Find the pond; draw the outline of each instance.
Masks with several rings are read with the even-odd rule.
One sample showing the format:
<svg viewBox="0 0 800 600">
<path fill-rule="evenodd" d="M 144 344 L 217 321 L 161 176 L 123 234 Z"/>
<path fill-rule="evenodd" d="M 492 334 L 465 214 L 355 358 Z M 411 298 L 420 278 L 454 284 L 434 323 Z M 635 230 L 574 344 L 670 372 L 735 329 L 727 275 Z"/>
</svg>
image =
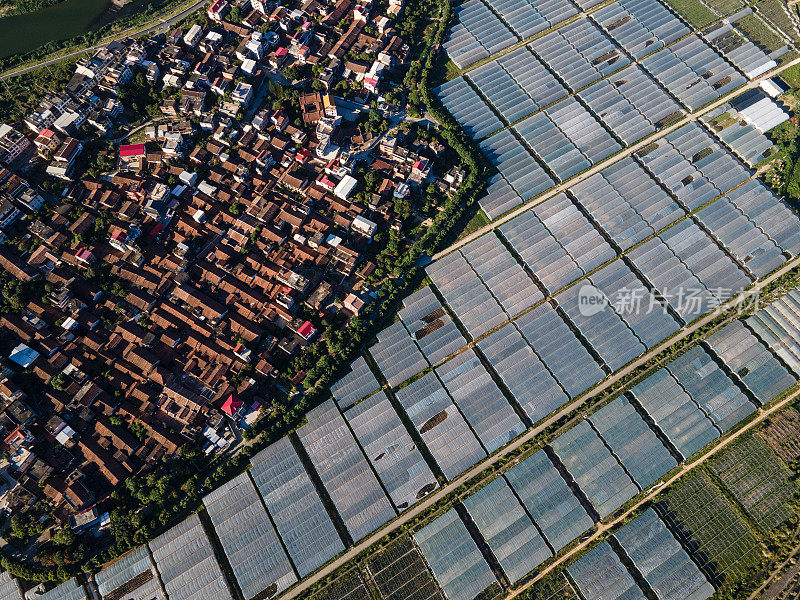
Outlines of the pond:
<svg viewBox="0 0 800 600">
<path fill-rule="evenodd" d="M 31 13 L 0 18 L 0 58 L 31 51 L 51 41 L 63 40 L 85 33 L 96 19 L 104 10 L 107 4 L 106 0 L 65 0 L 57 4 Z"/>
</svg>

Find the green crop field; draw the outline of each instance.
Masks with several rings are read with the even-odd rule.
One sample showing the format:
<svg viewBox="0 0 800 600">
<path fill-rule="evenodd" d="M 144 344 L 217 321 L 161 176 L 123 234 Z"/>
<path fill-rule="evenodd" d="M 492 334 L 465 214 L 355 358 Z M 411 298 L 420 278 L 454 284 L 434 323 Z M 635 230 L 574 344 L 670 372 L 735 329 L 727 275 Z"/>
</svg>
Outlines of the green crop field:
<svg viewBox="0 0 800 600">
<path fill-rule="evenodd" d="M 519 600 L 579 600 L 579 598 L 563 572 L 561 571 L 553 575 L 550 575 L 535 584 L 529 589 L 519 596 Z"/>
<path fill-rule="evenodd" d="M 404 537 L 368 559 L 366 563 L 367 569 L 382 599 L 387 600 L 444 600 L 444 596 L 428 568 L 420 552 L 409 538 Z"/>
<path fill-rule="evenodd" d="M 706 4 L 716 11 L 722 16 L 728 15 L 744 8 L 744 4 L 739 0 L 705 0 Z"/>
<path fill-rule="evenodd" d="M 353 569 L 324 588 L 312 596 L 312 600 L 371 600 L 371 595 L 367 587 L 363 581 L 357 569 Z"/>
<path fill-rule="evenodd" d="M 750 40 L 766 52 L 770 53 L 786 45 L 781 38 L 776 34 L 759 18 L 754 14 L 749 14 L 735 22 L 734 26 Z"/>
<path fill-rule="evenodd" d="M 722 585 L 727 579 L 735 577 L 760 560 L 761 544 L 745 519 L 734 505 L 713 482 L 708 474 L 700 468 L 691 472 L 664 493 L 656 504 L 656 508 L 675 534 L 709 575 L 716 579 L 717 585 Z"/>
<path fill-rule="evenodd" d="M 717 15 L 704 4 L 696 0 L 667 0 L 668 4 L 678 13 L 691 24 L 698 29 L 703 28 L 714 22 L 718 19 Z"/>
<path fill-rule="evenodd" d="M 797 492 L 797 487 L 790 479 L 790 472 L 777 456 L 759 437 L 747 436 L 726 450 L 711 462 L 711 467 L 731 493 L 763 531 L 767 533 L 795 515 L 791 502 Z"/>
<path fill-rule="evenodd" d="M 800 34 L 788 14 L 786 4 L 780 0 L 762 0 L 755 5 L 763 16 L 775 27 L 779 29 L 790 38 L 794 40 L 800 40 Z"/>
</svg>

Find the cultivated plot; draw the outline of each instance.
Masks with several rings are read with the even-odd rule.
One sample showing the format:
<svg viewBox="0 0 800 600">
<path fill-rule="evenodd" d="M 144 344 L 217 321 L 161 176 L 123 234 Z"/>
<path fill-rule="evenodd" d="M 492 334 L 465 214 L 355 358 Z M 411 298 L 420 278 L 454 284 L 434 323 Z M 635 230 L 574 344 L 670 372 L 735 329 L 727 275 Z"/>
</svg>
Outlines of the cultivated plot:
<svg viewBox="0 0 800 600">
<path fill-rule="evenodd" d="M 710 464 L 711 468 L 766 535 L 796 514 L 790 504 L 798 492 L 798 487 L 790 478 L 792 473 L 760 438 L 753 436 L 748 436 L 739 440 L 713 459 Z"/>
<path fill-rule="evenodd" d="M 311 598 L 314 600 L 373 600 L 369 590 L 357 569 L 353 569 L 319 591 Z"/>
<path fill-rule="evenodd" d="M 385 549 L 377 552 L 366 560 L 366 566 L 372 580 L 380 596 L 380 600 L 446 600 L 426 564 L 420 552 L 408 537 L 403 537 Z"/>
<path fill-rule="evenodd" d="M 655 508 L 658 513 L 705 573 L 713 578 L 713 584 L 720 585 L 730 576 L 735 576 L 760 560 L 760 544 L 747 523 L 702 469 L 695 469 L 661 494 Z"/>
</svg>

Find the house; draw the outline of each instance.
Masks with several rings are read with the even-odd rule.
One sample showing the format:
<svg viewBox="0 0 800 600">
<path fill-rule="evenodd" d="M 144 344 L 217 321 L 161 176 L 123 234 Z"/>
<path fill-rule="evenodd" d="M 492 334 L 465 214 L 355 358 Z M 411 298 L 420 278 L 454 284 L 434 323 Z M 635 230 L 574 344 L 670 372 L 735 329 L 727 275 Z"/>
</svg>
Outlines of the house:
<svg viewBox="0 0 800 600">
<path fill-rule="evenodd" d="M 253 88 L 252 84 L 246 83 L 240 81 L 237 85 L 232 94 L 232 100 L 236 103 L 245 106 L 249 104 L 253 97 Z"/>
<path fill-rule="evenodd" d="M 119 152 L 120 164 L 120 169 L 137 170 L 141 167 L 142 162 L 146 155 L 145 144 L 131 144 L 120 146 Z"/>
<path fill-rule="evenodd" d="M 220 24 L 230 11 L 230 4 L 225 0 L 216 0 L 209 6 L 207 13 L 210 19 Z"/>
<path fill-rule="evenodd" d="M 341 199 L 345 200 L 352 194 L 358 183 L 356 179 L 349 175 L 345 175 L 333 190 L 335 196 Z"/>
<path fill-rule="evenodd" d="M 367 237 L 372 237 L 376 232 L 378 227 L 376 223 L 360 215 L 356 215 L 353 219 L 351 225 L 351 229 Z"/>
<path fill-rule="evenodd" d="M 186 45 L 192 48 L 196 46 L 202 37 L 203 33 L 203 29 L 199 24 L 194 24 L 183 37 L 183 40 Z"/>
<path fill-rule="evenodd" d="M 30 141 L 21 133 L 9 125 L 5 124 L 0 124 L 0 161 L 10 164 L 16 160 L 30 145 Z"/>
</svg>

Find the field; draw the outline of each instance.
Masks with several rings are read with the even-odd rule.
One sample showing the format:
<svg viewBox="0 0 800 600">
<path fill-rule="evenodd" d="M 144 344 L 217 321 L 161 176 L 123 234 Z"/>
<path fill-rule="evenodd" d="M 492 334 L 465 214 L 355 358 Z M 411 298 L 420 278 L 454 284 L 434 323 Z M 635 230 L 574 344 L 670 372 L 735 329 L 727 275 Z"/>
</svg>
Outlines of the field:
<svg viewBox="0 0 800 600">
<path fill-rule="evenodd" d="M 789 478 L 791 474 L 769 447 L 758 437 L 748 436 L 732 446 L 711 462 L 711 468 L 765 534 L 795 515 L 790 504 L 797 491 L 797 487 Z"/>
<path fill-rule="evenodd" d="M 685 19 L 695 27 L 699 29 L 708 26 L 719 18 L 707 6 L 697 0 L 668 0 L 668 4 Z"/>
<path fill-rule="evenodd" d="M 751 566 L 759 562 L 761 545 L 745 519 L 714 483 L 705 471 L 698 468 L 664 492 L 655 507 L 675 535 L 692 554 L 705 573 L 721 585 L 743 573 Z"/>
<path fill-rule="evenodd" d="M 758 9 L 761 15 L 774 26 L 779 29 L 790 38 L 794 40 L 800 40 L 800 34 L 792 19 L 787 15 L 786 6 L 781 0 L 762 0 L 755 5 Z"/>
<path fill-rule="evenodd" d="M 490 222 L 490 221 L 482 209 L 479 209 L 477 213 L 472 218 L 461 233 L 459 234 L 458 239 L 461 239 L 473 233 Z"/>
<path fill-rule="evenodd" d="M 743 8 L 744 4 L 738 0 L 705 0 L 705 4 L 709 5 L 714 10 L 721 16 L 731 14 Z"/>
<path fill-rule="evenodd" d="M 758 434 L 772 450 L 785 462 L 791 465 L 800 459 L 800 414 L 795 409 L 790 408 L 769 419 L 763 427 L 759 430 Z"/>
<path fill-rule="evenodd" d="M 537 583 L 520 595 L 519 600 L 579 600 L 578 596 L 562 571 L 549 576 Z"/>
<path fill-rule="evenodd" d="M 311 597 L 312 600 L 372 600 L 370 593 L 363 581 L 357 569 L 353 569 L 324 588 Z"/>
<path fill-rule="evenodd" d="M 386 549 L 367 559 L 366 564 L 367 569 L 380 595 L 383 600 L 444 600 L 444 597 L 428 568 L 420 552 L 408 537 L 404 537 L 390 546 Z"/>
<path fill-rule="evenodd" d="M 762 21 L 754 14 L 749 14 L 735 22 L 734 26 L 749 39 L 766 52 L 770 53 L 786 45 L 781 38 L 776 34 Z"/>
</svg>

